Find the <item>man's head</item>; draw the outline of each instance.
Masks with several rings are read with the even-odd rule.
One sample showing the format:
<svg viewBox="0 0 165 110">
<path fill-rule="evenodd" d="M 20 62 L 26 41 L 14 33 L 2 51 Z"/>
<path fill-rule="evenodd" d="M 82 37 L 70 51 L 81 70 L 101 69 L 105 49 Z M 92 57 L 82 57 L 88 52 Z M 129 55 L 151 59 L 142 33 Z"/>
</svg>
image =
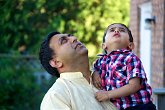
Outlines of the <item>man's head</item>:
<svg viewBox="0 0 165 110">
<path fill-rule="evenodd" d="M 126 48 L 130 50 L 132 50 L 134 47 L 133 41 L 133 37 L 131 32 L 124 24 L 118 23 L 114 23 L 110 25 L 109 25 L 105 31 L 103 38 L 103 44 L 102 46 L 105 51 L 108 51 L 108 49 L 114 47 L 112 46 L 116 45 L 120 48 L 123 47 L 121 48 Z"/>
<path fill-rule="evenodd" d="M 40 52 L 39 54 L 41 63 L 46 70 L 51 74 L 56 76 L 59 77 L 59 73 L 63 72 L 67 72 L 72 71 L 74 70 L 71 70 L 71 67 L 75 65 L 72 65 L 79 61 L 78 59 L 81 59 L 81 56 L 86 55 L 87 57 L 88 52 L 84 45 L 76 39 L 77 38 L 72 35 L 68 34 L 62 34 L 58 32 L 53 32 L 51 33 L 50 33 L 41 45 Z"/>
<path fill-rule="evenodd" d="M 57 68 L 52 67 L 49 63 L 50 60 L 52 59 L 55 52 L 51 49 L 49 45 L 50 43 L 51 38 L 55 35 L 58 34 L 60 34 L 60 32 L 52 32 L 48 34 L 46 39 L 42 42 L 40 49 L 39 55 L 39 59 L 42 65 L 48 73 L 49 73 L 54 76 L 59 77 L 59 73 L 57 69 Z"/>
</svg>

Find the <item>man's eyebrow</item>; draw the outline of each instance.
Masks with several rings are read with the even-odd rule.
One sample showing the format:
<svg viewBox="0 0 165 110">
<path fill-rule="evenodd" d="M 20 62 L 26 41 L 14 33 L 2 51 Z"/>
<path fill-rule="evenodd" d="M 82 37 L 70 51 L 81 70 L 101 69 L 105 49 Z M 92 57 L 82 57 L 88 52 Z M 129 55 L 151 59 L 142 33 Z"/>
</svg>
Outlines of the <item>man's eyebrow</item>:
<svg viewBox="0 0 165 110">
<path fill-rule="evenodd" d="M 68 37 L 73 36 L 72 34 L 68 34 Z"/>
</svg>

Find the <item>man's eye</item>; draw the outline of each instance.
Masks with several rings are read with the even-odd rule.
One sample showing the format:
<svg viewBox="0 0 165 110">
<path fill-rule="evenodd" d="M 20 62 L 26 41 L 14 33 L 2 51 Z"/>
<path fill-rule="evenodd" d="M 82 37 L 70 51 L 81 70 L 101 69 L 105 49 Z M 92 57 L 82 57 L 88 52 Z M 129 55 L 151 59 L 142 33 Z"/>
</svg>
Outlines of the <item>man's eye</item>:
<svg viewBox="0 0 165 110">
<path fill-rule="evenodd" d="M 67 42 L 67 40 L 68 39 L 64 38 L 61 40 L 61 44 L 63 44 Z"/>
</svg>

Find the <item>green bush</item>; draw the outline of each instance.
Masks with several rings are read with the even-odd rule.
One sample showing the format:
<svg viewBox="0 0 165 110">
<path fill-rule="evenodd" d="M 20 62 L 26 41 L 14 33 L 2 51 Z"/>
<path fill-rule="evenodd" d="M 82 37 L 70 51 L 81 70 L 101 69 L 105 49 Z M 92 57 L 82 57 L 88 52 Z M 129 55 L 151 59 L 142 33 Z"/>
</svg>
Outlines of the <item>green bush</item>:
<svg viewBox="0 0 165 110">
<path fill-rule="evenodd" d="M 41 92 L 40 87 L 36 82 L 36 77 L 33 76 L 34 71 L 23 64 L 19 64 L 20 61 L 21 63 L 20 59 L 12 58 L 1 58 L 0 61 L 0 110 L 39 110 L 39 106 L 44 93 Z"/>
</svg>

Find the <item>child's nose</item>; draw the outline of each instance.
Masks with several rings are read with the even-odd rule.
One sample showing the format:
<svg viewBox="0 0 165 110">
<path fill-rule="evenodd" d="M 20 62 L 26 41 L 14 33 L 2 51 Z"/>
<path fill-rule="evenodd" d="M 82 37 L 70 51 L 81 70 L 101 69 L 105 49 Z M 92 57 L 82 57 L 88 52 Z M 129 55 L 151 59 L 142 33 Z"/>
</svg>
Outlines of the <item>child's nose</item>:
<svg viewBox="0 0 165 110">
<path fill-rule="evenodd" d="M 117 28 L 115 28 L 115 33 L 118 33 L 119 31 L 119 29 Z"/>
</svg>

